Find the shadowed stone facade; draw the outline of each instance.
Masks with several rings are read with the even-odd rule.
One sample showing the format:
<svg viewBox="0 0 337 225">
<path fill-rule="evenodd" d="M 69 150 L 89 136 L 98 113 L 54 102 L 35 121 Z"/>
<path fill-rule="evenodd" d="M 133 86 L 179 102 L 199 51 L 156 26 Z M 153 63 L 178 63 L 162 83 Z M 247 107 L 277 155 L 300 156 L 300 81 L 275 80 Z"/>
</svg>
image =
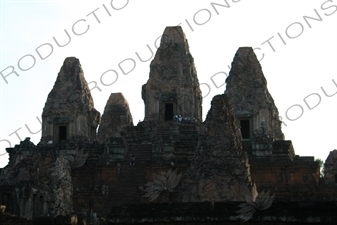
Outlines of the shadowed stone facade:
<svg viewBox="0 0 337 225">
<path fill-rule="evenodd" d="M 244 151 L 248 153 L 251 170 L 252 179 L 256 184 L 259 193 L 265 189 L 270 189 L 275 190 L 279 199 L 287 200 L 285 199 L 299 200 L 301 195 L 306 192 L 317 191 L 320 183 L 319 172 L 319 163 L 312 157 L 300 157 L 296 155 L 291 140 L 285 140 L 281 128 L 282 123 L 279 118 L 279 113 L 274 101 L 267 88 L 267 82 L 263 74 L 261 66 L 252 48 L 250 47 L 240 47 L 237 51 L 234 57 L 229 75 L 226 80 L 227 85 L 225 92 L 232 102 L 235 113 L 237 127 L 241 128 L 237 131 L 241 134 L 241 138 Z"/>
<path fill-rule="evenodd" d="M 27 138 L 13 148 L 8 149 L 10 162 L 4 171 L 2 171 L 0 178 L 0 202 L 8 206 L 8 212 L 30 219 L 48 214 L 52 216 L 67 215 L 73 211 L 73 189 L 70 162 L 62 156 L 66 154 L 66 150 L 56 154 L 55 148 L 51 146 L 49 147 L 45 146 L 41 148 L 34 145 Z"/>
<path fill-rule="evenodd" d="M 74 57 L 69 57 L 65 59 L 53 88 L 49 94 L 42 114 L 42 132 L 41 143 L 47 143 L 50 139 L 55 143 L 60 143 L 61 141 L 72 142 L 92 142 L 96 137 L 96 129 L 100 121 L 100 114 L 94 107 L 94 103 L 89 89 L 80 63 L 78 59 Z"/>
<path fill-rule="evenodd" d="M 238 223 L 237 208 L 246 195 L 260 198 L 263 189 L 272 189 L 279 201 L 293 202 L 289 211 L 283 204 L 274 211 L 266 211 L 265 217 L 253 217 L 254 224 L 271 221 L 283 224 L 293 223 L 293 210 L 307 210 L 301 202 L 323 201 L 337 201 L 336 189 L 335 150 L 326 161 L 326 181 L 319 177 L 319 163 L 312 157 L 301 157 L 296 154 L 291 141 L 284 140 L 277 109 L 267 89 L 267 83 L 259 63 L 251 48 L 240 48 L 234 58 L 225 93 L 214 97 L 206 119 L 202 123 L 201 106 L 201 93 L 192 56 L 189 52 L 187 41 L 181 27 L 167 27 L 162 37 L 161 44 L 150 66 L 150 76 L 148 82 L 142 86 L 142 95 L 145 105 L 145 119 L 134 126 L 127 101 L 121 93 L 112 93 L 106 105 L 98 133 L 99 143 L 93 143 L 101 114 L 94 109 L 93 101 L 78 59 L 72 57 L 66 58 L 43 110 L 42 121 L 43 128 L 41 142 L 35 146 L 28 138 L 15 147 L 5 149 L 9 154 L 9 164 L 0 171 L 0 205 L 7 205 L 6 212 L 35 219 L 42 217 L 39 224 L 48 224 L 58 220 L 55 224 L 70 224 L 69 220 L 62 220 L 65 214 L 76 213 L 80 222 L 83 218 L 89 224 L 96 224 L 100 217 L 108 218 L 107 223 L 151 222 L 158 221 L 168 223 L 174 221 L 188 223 L 202 220 L 213 224 L 217 221 Z M 176 114 L 190 117 L 192 121 L 171 121 Z M 314 218 L 300 216 L 297 221 L 317 222 L 316 213 Z M 327 215 L 324 221 L 336 221 Z M 170 210 L 165 207 L 179 209 L 183 212 Z M 260 204 L 257 200 L 249 206 Z M 135 164 L 131 164 L 130 158 L 135 159 Z"/>
<path fill-rule="evenodd" d="M 329 155 L 326 160 L 324 164 L 324 171 L 325 181 L 327 185 L 336 187 L 337 185 L 337 151 L 336 149 L 332 151 L 330 151 Z"/>
<path fill-rule="evenodd" d="M 191 165 L 186 173 L 186 177 L 183 185 L 182 198 L 182 202 L 226 201 L 242 201 L 248 196 L 254 200 L 257 195 L 256 187 L 252 184 L 250 176 L 248 156 L 242 147 L 237 131 L 233 109 L 229 99 L 226 95 L 216 95 L 213 99 L 206 119 L 201 128 L 207 132 L 199 138 L 198 146 L 192 159 Z"/>
<path fill-rule="evenodd" d="M 155 120 L 156 121 L 164 121 L 173 120 L 174 115 L 181 115 L 190 117 L 192 121 L 202 122 L 202 97 L 193 58 L 189 50 L 189 45 L 180 25 L 176 27 L 167 27 L 163 33 L 160 46 L 157 51 L 155 56 L 150 65 L 150 73 L 149 80 L 142 87 L 142 95 L 145 105 L 145 121 Z"/>
</svg>

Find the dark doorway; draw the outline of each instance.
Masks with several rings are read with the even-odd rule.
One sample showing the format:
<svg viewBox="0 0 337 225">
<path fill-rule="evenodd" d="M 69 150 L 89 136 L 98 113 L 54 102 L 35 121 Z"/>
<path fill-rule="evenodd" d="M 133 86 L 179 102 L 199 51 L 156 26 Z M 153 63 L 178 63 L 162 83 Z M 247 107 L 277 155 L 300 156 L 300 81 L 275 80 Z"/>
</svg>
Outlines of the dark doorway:
<svg viewBox="0 0 337 225">
<path fill-rule="evenodd" d="M 59 126 L 59 142 L 62 140 L 66 140 L 67 138 L 67 126 Z"/>
<path fill-rule="evenodd" d="M 165 103 L 165 121 L 173 120 L 173 103 Z"/>
<path fill-rule="evenodd" d="M 250 133 L 249 120 L 240 120 L 241 132 L 243 140 L 244 139 L 249 139 L 250 137 Z"/>
</svg>

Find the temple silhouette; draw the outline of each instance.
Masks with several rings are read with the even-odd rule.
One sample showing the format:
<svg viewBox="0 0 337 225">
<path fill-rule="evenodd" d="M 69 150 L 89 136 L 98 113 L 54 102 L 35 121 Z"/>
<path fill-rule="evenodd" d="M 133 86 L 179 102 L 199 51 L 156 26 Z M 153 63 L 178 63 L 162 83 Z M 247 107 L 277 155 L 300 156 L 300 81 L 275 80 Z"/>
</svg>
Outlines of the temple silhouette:
<svg viewBox="0 0 337 225">
<path fill-rule="evenodd" d="M 134 126 L 128 103 L 122 93 L 111 93 L 102 115 L 94 107 L 94 103 L 79 60 L 73 56 L 65 59 L 53 88 L 49 94 L 42 115 L 42 134 L 40 142 L 36 145 L 27 138 L 14 147 L 5 149 L 9 155 L 9 164 L 0 171 L 0 205 L 6 206 L 2 218 L 10 220 L 9 214 L 30 219 L 32 224 L 85 224 L 122 224 L 133 223 L 236 224 L 244 220 L 248 224 L 298 224 L 310 222 L 323 222 L 327 224 L 337 224 L 337 217 L 331 212 L 336 210 L 337 188 L 337 150 L 331 151 L 324 167 L 324 175 L 320 173 L 320 163 L 311 156 L 296 155 L 292 142 L 284 139 L 278 110 L 270 93 L 260 64 L 251 47 L 240 47 L 235 54 L 223 94 L 214 96 L 206 119 L 202 122 L 202 95 L 194 63 L 186 37 L 181 27 L 165 27 L 160 45 L 150 65 L 149 80 L 138 90 L 144 102 L 145 118 Z M 240 211 L 239 204 L 247 203 L 246 210 Z M 174 119 L 176 115 L 181 116 L 181 120 Z M 19 224 L 18 220 L 10 224 Z"/>
</svg>

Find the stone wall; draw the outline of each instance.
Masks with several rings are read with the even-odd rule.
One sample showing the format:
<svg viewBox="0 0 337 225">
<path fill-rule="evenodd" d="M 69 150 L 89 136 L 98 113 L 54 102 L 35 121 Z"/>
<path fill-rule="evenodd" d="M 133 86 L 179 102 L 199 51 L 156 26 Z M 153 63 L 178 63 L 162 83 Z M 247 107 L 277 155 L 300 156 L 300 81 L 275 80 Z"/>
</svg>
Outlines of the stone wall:
<svg viewBox="0 0 337 225">
<path fill-rule="evenodd" d="M 27 139 L 14 147 L 6 149 L 10 157 L 10 162 L 2 171 L 0 179 L 0 200 L 7 205 L 8 212 L 31 219 L 38 216 L 45 215 L 57 216 L 61 215 L 65 216 L 73 211 L 72 198 L 72 188 L 71 167 L 69 159 L 64 157 L 70 153 L 74 152 L 64 146 L 62 150 L 52 145 L 45 145 L 33 146 L 28 137 Z"/>
<path fill-rule="evenodd" d="M 199 124 L 192 122 L 188 123 L 162 122 L 148 122 L 144 121 L 136 126 L 125 126 L 125 136 L 118 138 L 110 138 L 105 144 L 91 145 L 85 149 L 91 153 L 83 167 L 72 169 L 72 181 L 74 189 L 74 195 L 73 202 L 75 211 L 87 214 L 91 210 L 101 216 L 107 215 L 107 210 L 114 206 L 128 204 L 148 203 L 149 199 L 145 196 L 144 188 L 147 183 L 153 181 L 154 174 L 166 172 L 170 169 L 178 169 L 178 173 L 184 174 L 189 166 L 198 142 L 198 134 Z M 152 202 L 156 203 L 163 202 L 178 202 L 178 186 L 171 191 L 164 191 Z M 135 166 L 130 165 L 130 157 L 135 157 Z"/>
<path fill-rule="evenodd" d="M 296 155 L 291 141 L 279 140 L 274 141 L 270 138 L 266 137 L 262 139 L 257 138 L 252 141 L 242 140 L 244 150 L 248 153 L 250 164 L 252 180 L 256 183 L 259 192 L 266 190 L 274 190 L 278 198 L 294 201 L 303 200 L 312 198 L 318 191 L 319 187 L 321 186 L 319 162 L 315 161 L 313 157 L 301 157 Z"/>
<path fill-rule="evenodd" d="M 109 217 L 109 224 L 120 224 L 124 225 L 132 223 L 135 224 L 143 224 L 145 223 L 157 225 L 172 224 L 198 224 L 202 225 L 227 224 L 233 225 L 242 222 L 240 215 L 238 212 L 240 204 L 245 204 L 245 202 L 201 202 L 199 203 L 181 203 L 157 204 L 127 205 L 123 207 L 114 207 L 110 210 Z M 246 212 L 251 212 L 251 218 L 243 224 L 250 225 L 274 225 L 321 224 L 331 225 L 337 223 L 337 218 L 335 214 L 337 209 L 335 202 L 295 202 L 291 203 L 285 202 L 278 202 L 275 200 L 270 207 L 264 210 L 255 209 L 253 206 L 250 211 L 248 208 Z"/>
<path fill-rule="evenodd" d="M 251 166 L 251 172 L 252 178 L 256 184 L 259 192 L 266 190 L 274 190 L 278 198 L 281 199 L 291 201 L 298 201 L 310 199 L 317 191 L 320 185 L 319 170 L 319 164 L 312 158 L 296 157 L 293 161 L 288 158 L 278 158 L 254 158 L 250 160 Z"/>
</svg>

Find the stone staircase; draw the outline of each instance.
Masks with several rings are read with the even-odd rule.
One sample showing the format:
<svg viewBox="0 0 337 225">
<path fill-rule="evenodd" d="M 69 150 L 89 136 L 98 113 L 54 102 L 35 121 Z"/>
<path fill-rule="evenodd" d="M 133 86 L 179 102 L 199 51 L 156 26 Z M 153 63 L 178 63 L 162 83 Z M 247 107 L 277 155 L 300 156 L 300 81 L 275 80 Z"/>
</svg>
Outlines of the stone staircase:
<svg viewBox="0 0 337 225">
<path fill-rule="evenodd" d="M 88 204 L 90 197 L 95 199 L 93 210 L 100 216 L 105 216 L 112 207 L 128 204 L 146 203 L 147 199 L 142 197 L 145 193 L 138 187 L 143 186 L 147 183 L 147 177 L 150 176 L 154 164 L 160 164 L 167 163 L 170 167 L 171 154 L 173 161 L 183 172 L 188 168 L 188 162 L 194 154 L 198 137 L 198 126 L 192 122 L 189 124 L 185 123 L 177 124 L 173 122 L 163 122 L 165 123 L 149 124 L 146 126 L 134 127 L 126 129 L 126 136 L 122 138 L 113 138 L 108 145 L 102 144 L 85 149 L 91 152 L 86 164 L 79 170 L 74 171 L 77 186 L 82 187 L 86 187 L 85 190 L 75 191 L 74 199 L 78 209 L 91 207 Z M 110 155 L 117 154 L 116 150 L 124 147 L 125 156 L 122 158 L 113 158 L 110 164 L 97 164 Z M 135 157 L 135 165 L 130 165 L 130 161 L 131 157 Z M 95 184 L 96 190 L 92 190 L 89 184 Z M 104 194 L 105 187 L 103 185 L 108 187 L 108 193 Z M 95 166 L 99 166 L 100 169 L 94 170 Z M 79 177 L 87 177 L 80 181 Z M 169 162 L 162 159 L 170 158 Z M 154 140 L 153 136 L 157 137 Z M 120 169 L 118 173 L 118 166 Z"/>
<path fill-rule="evenodd" d="M 190 135 L 191 134 L 198 134 L 198 132 L 195 126 L 191 123 L 182 123 L 179 127 L 179 134 L 183 135 L 186 134 Z"/>
<path fill-rule="evenodd" d="M 184 124 L 184 123 L 179 126 L 179 138 L 175 143 L 175 153 L 177 160 L 182 159 L 191 159 L 196 149 L 198 140 L 198 132 L 196 127 L 192 124 Z"/>
<path fill-rule="evenodd" d="M 141 201 L 140 199 L 144 193 L 138 187 L 146 184 L 146 162 L 141 160 L 137 161 L 136 157 L 136 165 L 130 165 L 128 161 L 120 162 L 121 166 L 117 181 L 109 188 L 109 192 L 108 196 L 104 200 L 104 213 L 106 214 L 112 206 L 117 206 L 127 204 L 135 204 Z"/>
<path fill-rule="evenodd" d="M 161 138 L 166 142 L 170 142 L 172 134 L 171 133 L 170 127 L 173 125 L 170 123 L 162 123 L 157 126 L 157 137 Z"/>
<path fill-rule="evenodd" d="M 120 161 L 120 172 L 117 176 L 117 180 L 109 189 L 109 194 L 106 199 L 104 204 L 106 209 L 110 209 L 111 206 L 116 206 L 126 204 L 134 204 L 140 201 L 140 199 L 144 193 L 138 187 L 146 184 L 146 167 L 148 163 L 152 160 L 152 144 L 142 144 L 140 143 L 135 145 L 130 145 L 126 161 Z M 131 156 L 135 158 L 135 165 L 130 165 Z"/>
<path fill-rule="evenodd" d="M 111 206 L 116 206 L 126 204 L 134 204 L 140 201 L 140 199 L 144 193 L 138 187 L 146 184 L 146 169 L 147 165 L 152 159 L 152 144 L 138 144 L 129 146 L 129 150 L 125 161 L 120 161 L 120 172 L 117 176 L 117 181 L 113 183 L 111 187 L 109 185 L 109 194 L 105 200 L 105 204 L 104 210 L 107 210 L 111 208 Z M 131 156 L 135 157 L 135 165 L 130 165 L 130 160 Z"/>
<path fill-rule="evenodd" d="M 136 161 L 136 163 L 140 162 L 144 162 L 151 161 L 152 159 L 152 143 L 148 143 L 150 144 L 141 144 L 133 145 L 129 146 L 129 149 L 127 157 L 127 162 L 129 162 L 132 156 L 135 157 Z"/>
</svg>

